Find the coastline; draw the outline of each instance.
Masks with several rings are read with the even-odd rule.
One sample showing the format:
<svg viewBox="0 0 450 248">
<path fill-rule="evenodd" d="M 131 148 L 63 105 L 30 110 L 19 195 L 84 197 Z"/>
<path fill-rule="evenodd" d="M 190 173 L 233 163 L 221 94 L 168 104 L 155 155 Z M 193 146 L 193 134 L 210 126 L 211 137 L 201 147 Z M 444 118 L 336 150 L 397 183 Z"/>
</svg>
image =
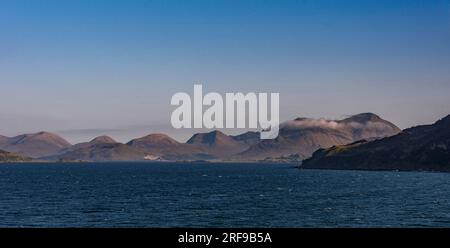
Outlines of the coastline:
<svg viewBox="0 0 450 248">
<path fill-rule="evenodd" d="M 0 166 L 7 165 L 27 165 L 32 164 L 73 165 L 94 165 L 99 164 L 103 165 L 114 164 L 121 164 L 126 163 L 131 165 L 136 164 L 161 165 L 206 165 L 210 166 L 219 165 L 256 165 L 260 166 L 275 165 L 279 165 L 281 166 L 286 165 L 299 170 L 300 171 L 343 171 L 366 172 L 398 172 L 405 173 L 403 172 L 424 173 L 450 173 L 450 170 L 414 170 L 402 169 L 402 168 L 390 170 L 386 169 L 348 169 L 344 168 L 340 169 L 334 168 L 302 168 L 301 163 L 295 162 L 270 162 L 266 161 L 262 162 L 254 161 L 185 161 L 66 161 L 62 162 L 54 161 L 24 161 L 22 162 L 0 162 Z"/>
</svg>

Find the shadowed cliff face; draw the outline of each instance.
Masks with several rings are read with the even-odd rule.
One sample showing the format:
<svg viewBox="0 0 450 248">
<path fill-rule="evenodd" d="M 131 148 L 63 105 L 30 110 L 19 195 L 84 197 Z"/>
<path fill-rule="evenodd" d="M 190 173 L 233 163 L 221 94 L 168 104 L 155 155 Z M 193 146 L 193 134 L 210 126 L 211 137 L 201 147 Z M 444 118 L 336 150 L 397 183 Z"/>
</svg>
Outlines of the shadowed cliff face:
<svg viewBox="0 0 450 248">
<path fill-rule="evenodd" d="M 450 171 L 450 115 L 434 124 L 409 128 L 394 136 L 369 142 L 361 142 L 360 143 L 334 147 L 317 151 L 311 158 L 305 161 L 302 167 L 307 168 L 340 169 L 382 170 L 421 170 Z"/>
<path fill-rule="evenodd" d="M 364 113 L 347 118 L 343 120 L 330 120 L 320 119 L 298 118 L 281 124 L 279 137 L 273 140 L 264 140 L 252 146 L 247 150 L 238 155 L 246 159 L 262 159 L 266 157 L 273 157 L 288 156 L 294 154 L 298 154 L 304 158 L 310 157 L 315 150 L 322 148 L 327 148 L 336 145 L 348 144 L 361 139 L 373 139 L 385 137 L 397 134 L 401 130 L 393 124 L 380 118 L 379 116 L 369 113 Z"/>
</svg>

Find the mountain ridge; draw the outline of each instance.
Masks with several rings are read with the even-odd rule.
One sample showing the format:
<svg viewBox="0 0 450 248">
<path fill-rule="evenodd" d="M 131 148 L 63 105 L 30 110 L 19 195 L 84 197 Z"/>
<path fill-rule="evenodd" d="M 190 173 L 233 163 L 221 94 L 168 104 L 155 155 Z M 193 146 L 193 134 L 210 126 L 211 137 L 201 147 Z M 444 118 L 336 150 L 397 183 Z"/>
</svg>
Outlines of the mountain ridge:
<svg viewBox="0 0 450 248">
<path fill-rule="evenodd" d="M 284 156 L 299 155 L 304 158 L 311 156 L 313 152 L 320 148 L 326 148 L 335 145 L 351 143 L 360 139 L 375 138 L 379 138 L 393 135 L 401 131 L 398 127 L 374 114 L 370 113 L 359 114 L 340 120 L 314 119 L 301 117 L 290 121 L 285 122 L 280 125 L 279 135 L 276 139 L 270 140 L 264 140 L 252 146 L 247 150 L 238 155 L 248 159 L 264 159 L 264 156 Z"/>
<path fill-rule="evenodd" d="M 2 141 L 0 141 L 0 149 L 10 152 L 16 153 L 20 155 L 36 158 L 45 156 L 53 154 L 60 150 L 71 146 L 71 144 L 59 135 L 53 133 L 41 131 L 41 132 L 29 134 L 24 134 L 12 137 L 2 136 Z"/>
<path fill-rule="evenodd" d="M 340 146 L 335 146 L 328 149 L 321 149 L 315 152 L 311 158 L 304 161 L 302 168 L 333 169 L 378 170 L 418 170 L 441 171 L 450 171 L 450 114 L 433 124 L 417 126 L 406 129 L 396 135 L 372 141 L 362 141 L 356 144 L 351 144 Z"/>
<path fill-rule="evenodd" d="M 166 134 L 156 133 L 133 139 L 124 144 L 116 141 L 108 136 L 98 136 L 90 141 L 71 145 L 61 137 L 51 133 L 41 132 L 35 134 L 21 135 L 11 138 L 0 136 L 0 149 L 6 146 L 1 143 L 7 143 L 6 148 L 20 145 L 20 149 L 12 150 L 32 157 L 55 161 L 98 161 L 151 160 L 184 161 L 206 160 L 211 161 L 277 161 L 291 158 L 296 161 L 309 156 L 317 149 L 350 143 L 362 138 L 368 139 L 385 137 L 395 134 L 400 131 L 395 125 L 372 113 L 362 113 L 339 120 L 313 119 L 303 117 L 284 122 L 280 126 L 280 134 L 275 140 L 260 140 L 260 132 L 251 131 L 236 135 L 229 135 L 217 130 L 204 133 L 195 133 L 186 143 L 179 142 Z M 44 141 L 44 145 L 52 144 L 52 148 L 45 151 L 38 151 L 43 145 L 35 140 Z"/>
</svg>

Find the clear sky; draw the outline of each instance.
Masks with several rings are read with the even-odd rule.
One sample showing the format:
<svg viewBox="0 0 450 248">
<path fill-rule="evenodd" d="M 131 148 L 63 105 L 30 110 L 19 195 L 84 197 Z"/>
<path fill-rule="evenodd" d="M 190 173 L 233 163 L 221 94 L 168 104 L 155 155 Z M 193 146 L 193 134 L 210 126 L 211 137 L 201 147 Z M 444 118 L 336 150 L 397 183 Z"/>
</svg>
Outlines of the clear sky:
<svg viewBox="0 0 450 248">
<path fill-rule="evenodd" d="M 316 0 L 280 1 L 232 1 L 179 1 L 45 0 L 0 0 L 0 134 L 11 136 L 17 134 L 44 130 L 59 133 L 73 142 L 84 141 L 101 134 L 107 134 L 121 141 L 153 132 L 166 132 L 181 140 L 189 135 L 170 129 L 171 95 L 180 91 L 193 92 L 193 83 L 202 82 L 206 91 L 229 92 L 280 92 L 281 120 L 288 120 L 299 116 L 310 117 L 339 118 L 362 112 L 373 112 L 403 128 L 414 125 L 431 123 L 450 113 L 450 1 L 320 1 Z"/>
</svg>

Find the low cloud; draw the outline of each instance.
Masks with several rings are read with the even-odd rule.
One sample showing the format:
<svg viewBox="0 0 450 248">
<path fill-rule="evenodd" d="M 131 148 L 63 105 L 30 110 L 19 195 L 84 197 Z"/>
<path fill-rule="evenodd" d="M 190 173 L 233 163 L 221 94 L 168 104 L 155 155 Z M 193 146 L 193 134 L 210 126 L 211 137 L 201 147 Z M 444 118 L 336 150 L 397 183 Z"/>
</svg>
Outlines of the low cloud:
<svg viewBox="0 0 450 248">
<path fill-rule="evenodd" d="M 376 132 L 385 132 L 388 130 L 393 129 L 385 123 L 381 122 L 376 122 L 370 121 L 366 123 L 362 123 L 351 121 L 353 122 L 344 122 L 332 120 L 323 119 L 319 119 L 299 118 L 299 119 L 288 121 L 281 124 L 281 128 L 288 129 L 298 129 L 319 128 L 341 130 L 352 130 L 363 129 L 370 130 Z"/>
<path fill-rule="evenodd" d="M 323 119 L 313 119 L 301 118 L 303 119 L 287 121 L 281 124 L 281 128 L 290 129 L 309 128 L 316 127 L 332 129 L 337 129 L 345 127 L 345 124 L 340 123 L 336 121 L 329 120 Z"/>
</svg>

